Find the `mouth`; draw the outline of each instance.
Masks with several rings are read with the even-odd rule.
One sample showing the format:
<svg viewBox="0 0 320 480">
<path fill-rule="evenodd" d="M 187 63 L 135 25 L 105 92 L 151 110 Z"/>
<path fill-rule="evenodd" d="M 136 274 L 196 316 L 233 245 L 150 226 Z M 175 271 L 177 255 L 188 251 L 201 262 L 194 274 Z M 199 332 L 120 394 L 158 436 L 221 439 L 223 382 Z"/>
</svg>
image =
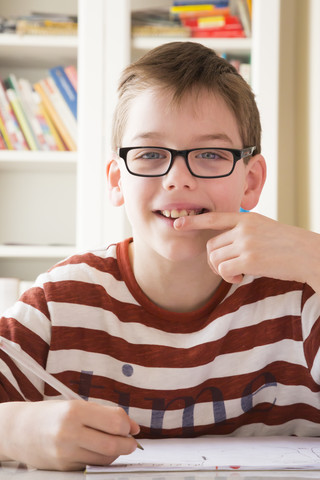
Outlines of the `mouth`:
<svg viewBox="0 0 320 480">
<path fill-rule="evenodd" d="M 208 210 L 204 208 L 200 209 L 192 209 L 188 210 L 186 209 L 177 210 L 179 209 L 165 210 L 159 210 L 154 213 L 156 213 L 163 216 L 167 218 L 175 219 L 186 216 L 190 216 L 199 215 L 208 212 Z"/>
</svg>

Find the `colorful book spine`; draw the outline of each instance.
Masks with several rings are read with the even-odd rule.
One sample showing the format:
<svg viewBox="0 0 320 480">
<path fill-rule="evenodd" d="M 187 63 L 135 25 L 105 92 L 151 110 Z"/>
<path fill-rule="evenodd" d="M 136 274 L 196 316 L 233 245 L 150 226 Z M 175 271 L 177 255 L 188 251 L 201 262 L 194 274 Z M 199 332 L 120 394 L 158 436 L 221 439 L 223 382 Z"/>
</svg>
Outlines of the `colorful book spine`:
<svg viewBox="0 0 320 480">
<path fill-rule="evenodd" d="M 191 37 L 196 38 L 245 38 L 246 36 L 243 30 L 244 29 L 229 30 L 209 29 L 199 28 L 195 28 L 193 29 L 192 30 Z"/>
<path fill-rule="evenodd" d="M 8 147 L 5 141 L 1 128 L 1 125 L 0 127 L 0 150 L 7 150 L 8 148 Z"/>
<path fill-rule="evenodd" d="M 207 0 L 209 1 L 201 0 L 175 0 L 173 3 L 174 6 L 181 6 L 194 5 L 211 4 L 217 7 L 225 7 L 229 5 L 229 0 Z"/>
<path fill-rule="evenodd" d="M 28 144 L 30 150 L 39 150 L 40 146 L 34 133 L 28 114 L 27 109 L 21 96 L 19 87 L 18 82 L 14 74 L 12 74 L 4 80 L 5 85 L 7 89 L 7 94 L 13 110 L 25 137 Z"/>
<path fill-rule="evenodd" d="M 33 109 L 34 107 L 34 114 L 38 122 L 45 140 L 47 147 L 48 151 L 55 151 L 59 150 L 59 147 L 54 135 L 53 136 L 52 128 L 43 112 L 43 110 L 41 107 L 41 100 L 38 93 L 32 89 L 30 93 L 31 94 Z"/>
<path fill-rule="evenodd" d="M 77 144 L 77 122 L 60 92 L 56 85 L 54 81 L 51 77 L 48 77 L 43 80 L 45 86 L 45 90 L 46 94 L 50 96 L 50 99 L 59 116 L 62 120 L 68 131 L 75 145 Z"/>
<path fill-rule="evenodd" d="M 73 65 L 69 65 L 64 68 L 65 72 L 74 88 L 77 93 L 78 90 L 78 81 L 77 70 L 75 66 Z"/>
<path fill-rule="evenodd" d="M 18 122 L 15 116 L 7 95 L 6 91 L 1 81 L 0 82 L 0 109 L 3 120 L 11 143 L 14 150 L 28 150 L 28 146 L 24 136 L 21 130 Z"/>
<path fill-rule="evenodd" d="M 7 149 L 12 150 L 13 148 L 7 131 L 4 123 L 3 118 L 0 111 L 0 132 L 5 146 L 6 147 L 1 149 Z"/>
<path fill-rule="evenodd" d="M 183 12 L 179 13 L 178 18 L 182 21 L 186 20 L 187 19 L 196 19 L 200 17 L 223 16 L 225 16 L 230 15 L 230 11 L 231 12 L 229 7 L 225 8 L 214 8 L 213 10 L 203 11 L 202 10 L 192 11 Z"/>
<path fill-rule="evenodd" d="M 61 94 L 66 102 L 76 120 L 77 118 L 77 93 L 65 72 L 63 66 L 57 66 L 49 70 L 49 72 Z"/>
<path fill-rule="evenodd" d="M 49 114 L 46 109 L 42 100 L 38 92 L 33 92 L 36 93 L 39 98 L 38 102 L 40 114 L 42 115 L 45 120 L 51 135 L 53 139 L 54 144 L 54 148 L 50 148 L 53 150 L 65 151 L 67 148 L 59 134 Z"/>
<path fill-rule="evenodd" d="M 37 138 L 38 149 L 45 151 L 49 151 L 49 146 L 44 135 L 42 127 L 36 114 L 35 106 L 32 94 L 32 87 L 29 81 L 25 79 L 19 79 L 18 83 L 20 94 L 21 99 L 25 108 L 25 112 L 27 116 L 35 137 Z"/>
<path fill-rule="evenodd" d="M 52 120 L 55 127 L 62 139 L 68 150 L 72 151 L 76 151 L 77 147 L 66 127 L 56 110 L 52 102 L 52 99 L 49 91 L 44 81 L 42 80 L 34 84 L 34 88 L 38 93 L 48 114 Z"/>
<path fill-rule="evenodd" d="M 11 105 L 15 115 L 17 119 L 21 129 L 25 137 L 30 150 L 38 150 L 38 146 L 34 139 L 34 138 L 21 106 L 21 104 L 15 90 L 8 88 L 6 92 Z"/>
</svg>

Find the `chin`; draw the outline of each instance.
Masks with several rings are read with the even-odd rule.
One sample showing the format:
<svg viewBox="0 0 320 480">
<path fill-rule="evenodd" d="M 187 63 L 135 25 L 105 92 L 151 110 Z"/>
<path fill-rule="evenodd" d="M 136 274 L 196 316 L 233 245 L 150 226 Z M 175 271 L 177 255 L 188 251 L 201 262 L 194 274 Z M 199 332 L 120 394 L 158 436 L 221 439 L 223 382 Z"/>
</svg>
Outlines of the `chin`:
<svg viewBox="0 0 320 480">
<path fill-rule="evenodd" d="M 173 242 L 169 242 L 157 250 L 160 255 L 168 260 L 172 262 L 178 262 L 191 260 L 203 256 L 206 258 L 206 242 L 201 241 L 197 242 L 191 242 L 180 238 L 178 241 Z"/>
</svg>

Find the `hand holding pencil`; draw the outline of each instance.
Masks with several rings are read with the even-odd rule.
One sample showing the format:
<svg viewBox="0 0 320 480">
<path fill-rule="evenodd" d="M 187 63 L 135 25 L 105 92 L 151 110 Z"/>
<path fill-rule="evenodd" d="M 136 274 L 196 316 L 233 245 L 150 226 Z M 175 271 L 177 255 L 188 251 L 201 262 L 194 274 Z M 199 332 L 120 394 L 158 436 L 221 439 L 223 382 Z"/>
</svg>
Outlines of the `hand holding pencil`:
<svg viewBox="0 0 320 480">
<path fill-rule="evenodd" d="M 36 363 L 37 367 L 33 364 L 33 360 L 20 349 L 18 345 L 0 337 L 0 349 L 4 351 L 17 362 L 21 363 L 40 377 L 40 374 L 45 376 L 45 381 L 63 394 L 68 400 L 32 402 L 10 402 L 0 404 L 0 437 L 7 428 L 6 439 L 2 446 L 0 441 L 0 458 L 8 458 L 26 463 L 41 469 L 68 470 L 83 469 L 88 464 L 106 465 L 111 463 L 120 455 L 132 453 L 138 445 L 136 440 L 131 436 L 138 434 L 140 429 L 137 423 L 130 418 L 122 408 L 105 406 L 85 401 L 75 393 L 52 376 Z M 15 433 L 15 429 L 19 430 L 19 442 Z M 10 436 L 13 431 L 12 442 Z M 10 417 L 10 428 L 8 421 Z"/>
</svg>

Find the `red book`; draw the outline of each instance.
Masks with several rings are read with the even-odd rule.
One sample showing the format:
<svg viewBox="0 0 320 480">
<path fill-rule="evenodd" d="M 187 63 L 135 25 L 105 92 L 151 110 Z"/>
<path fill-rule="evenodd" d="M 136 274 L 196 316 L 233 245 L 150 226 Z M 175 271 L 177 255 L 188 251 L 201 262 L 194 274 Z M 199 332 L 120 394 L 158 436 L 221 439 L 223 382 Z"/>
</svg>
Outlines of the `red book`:
<svg viewBox="0 0 320 480">
<path fill-rule="evenodd" d="M 202 29 L 192 29 L 191 32 L 191 37 L 196 38 L 245 38 L 246 36 L 243 30 L 243 29 L 228 30 L 210 29 L 206 29 L 200 28 Z"/>
</svg>

